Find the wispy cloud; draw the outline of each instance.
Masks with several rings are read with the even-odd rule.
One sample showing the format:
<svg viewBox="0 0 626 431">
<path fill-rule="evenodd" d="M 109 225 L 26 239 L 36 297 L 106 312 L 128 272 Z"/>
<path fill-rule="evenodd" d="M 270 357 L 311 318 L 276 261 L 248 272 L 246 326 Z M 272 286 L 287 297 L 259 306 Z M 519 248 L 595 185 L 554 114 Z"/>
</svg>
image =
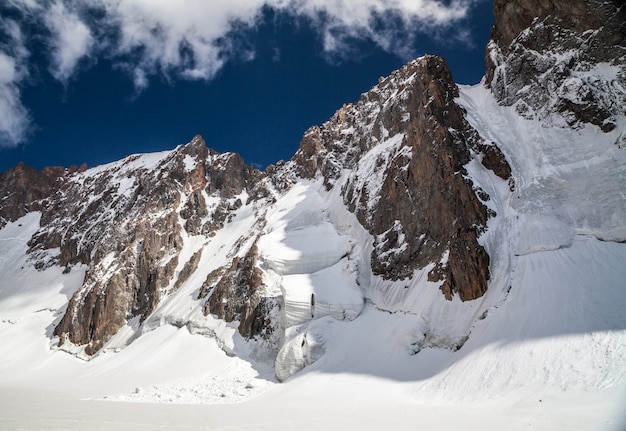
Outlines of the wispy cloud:
<svg viewBox="0 0 626 431">
<path fill-rule="evenodd" d="M 136 86 L 142 87 L 148 84 L 148 76 L 158 73 L 168 76 L 174 74 L 191 79 L 211 79 L 226 61 L 227 52 L 223 39 L 232 28 L 235 22 L 253 25 L 263 2 L 252 0 L 231 0 L 227 2 L 208 2 L 201 0 L 188 0 L 184 2 L 174 2 L 167 0 L 154 0 L 149 2 L 141 0 L 104 0 L 106 15 L 104 24 L 116 32 L 119 38 L 109 54 L 119 58 L 124 67 L 132 72 Z"/>
<path fill-rule="evenodd" d="M 21 101 L 20 86 L 22 82 L 28 76 L 26 65 L 29 55 L 24 43 L 21 30 L 16 22 L 12 20 L 0 18 L 0 36 L 4 36 L 5 43 L 0 46 L 0 147 L 15 147 L 25 140 L 30 126 L 30 118 L 27 110 Z"/>
<path fill-rule="evenodd" d="M 94 39 L 89 28 L 79 17 L 75 12 L 69 9 L 62 2 L 57 0 L 49 5 L 45 14 L 43 15 L 45 24 L 50 31 L 51 35 L 51 73 L 58 81 L 65 82 L 73 75 L 78 63 L 81 59 L 89 54 L 91 49 L 94 44 Z"/>
<path fill-rule="evenodd" d="M 291 0 L 286 7 L 294 16 L 306 16 L 312 21 L 322 36 L 324 51 L 328 54 L 342 58 L 351 54 L 354 41 L 369 40 L 375 43 L 383 50 L 405 57 L 413 55 L 412 46 L 416 38 L 443 28 L 448 28 L 466 16 L 474 0 L 456 0 L 450 1 L 426 0 Z"/>
<path fill-rule="evenodd" d="M 263 8 L 269 8 L 297 19 L 305 19 L 319 34 L 322 51 L 330 58 L 346 59 L 353 53 L 355 42 L 367 40 L 376 44 L 382 49 L 404 58 L 414 55 L 411 48 L 419 36 L 447 28 L 465 17 L 474 0 L 231 0 L 222 2 L 202 0 L 6 0 L 5 8 L 24 21 L 6 19 L 0 23 L 0 34 L 9 35 L 11 45 L 17 48 L 0 47 L 0 145 L 13 146 L 24 140 L 30 123 L 27 110 L 20 101 L 20 87 L 28 73 L 28 41 L 21 36 L 20 25 L 47 29 L 36 36 L 44 39 L 49 48 L 48 69 L 54 78 L 65 84 L 75 75 L 82 59 L 105 57 L 127 72 L 138 90 L 148 87 L 151 77 L 158 75 L 167 79 L 211 79 L 231 59 L 254 59 L 254 47 L 237 42 L 237 33 L 255 28 L 263 17 Z"/>
</svg>

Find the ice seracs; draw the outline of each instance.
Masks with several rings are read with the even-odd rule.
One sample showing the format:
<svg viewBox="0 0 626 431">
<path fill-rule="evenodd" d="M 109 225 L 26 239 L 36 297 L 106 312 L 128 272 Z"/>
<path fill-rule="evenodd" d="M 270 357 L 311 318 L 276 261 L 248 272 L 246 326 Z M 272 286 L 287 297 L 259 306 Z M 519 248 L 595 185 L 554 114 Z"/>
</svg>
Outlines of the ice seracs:
<svg viewBox="0 0 626 431">
<path fill-rule="evenodd" d="M 333 225 L 328 222 L 321 222 L 316 225 L 303 226 L 286 230 L 278 229 L 260 238 L 259 245 L 261 252 L 261 258 L 269 268 L 281 275 L 300 274 L 312 273 L 333 265 L 349 253 L 352 247 L 348 238 L 337 233 Z"/>
<path fill-rule="evenodd" d="M 351 255 L 356 242 L 350 235 L 339 233 L 329 217 L 330 209 L 321 194 L 326 194 L 319 183 L 306 181 L 296 185 L 276 202 L 275 209 L 267 215 L 268 224 L 266 233 L 260 237 L 258 242 L 261 264 L 276 275 L 273 279 L 279 286 L 282 298 L 281 325 L 285 333 L 284 341 L 276 359 L 276 375 L 281 381 L 320 358 L 324 352 L 324 331 L 318 328 L 318 323 L 308 325 L 308 322 L 328 316 L 341 320 L 353 320 L 359 315 L 364 305 L 363 293 L 357 283 L 356 263 Z"/>
</svg>

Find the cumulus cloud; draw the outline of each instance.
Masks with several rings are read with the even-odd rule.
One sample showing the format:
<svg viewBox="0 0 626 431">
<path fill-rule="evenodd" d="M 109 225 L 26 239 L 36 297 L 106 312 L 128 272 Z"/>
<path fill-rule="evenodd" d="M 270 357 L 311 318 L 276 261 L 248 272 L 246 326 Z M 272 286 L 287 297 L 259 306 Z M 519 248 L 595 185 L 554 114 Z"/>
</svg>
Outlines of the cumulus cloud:
<svg viewBox="0 0 626 431">
<path fill-rule="evenodd" d="M 431 0 L 231 0 L 227 2 L 207 2 L 203 0 L 187 0 L 181 3 L 164 0 L 102 0 L 107 14 L 107 25 L 117 30 L 120 37 L 114 51 L 116 55 L 131 59 L 124 65 L 132 70 L 136 85 L 142 86 L 147 84 L 146 76 L 159 72 L 164 74 L 175 73 L 194 79 L 211 79 L 233 53 L 227 37 L 238 27 L 254 27 L 260 18 L 262 8 L 267 7 L 298 18 L 305 18 L 319 31 L 324 51 L 332 56 L 347 57 L 351 51 L 353 41 L 367 39 L 377 44 L 380 48 L 404 57 L 411 56 L 410 47 L 417 32 L 427 33 L 436 28 L 446 27 L 464 17 L 474 0 L 455 0 L 451 1 Z"/>
<path fill-rule="evenodd" d="M 156 75 L 170 79 L 178 78 L 207 80 L 213 78 L 226 62 L 234 58 L 248 60 L 255 57 L 254 46 L 237 42 L 237 34 L 255 28 L 262 20 L 264 7 L 305 22 L 318 32 L 323 52 L 330 58 L 348 58 L 353 52 L 354 42 L 366 40 L 374 43 L 382 49 L 405 58 L 414 55 L 412 48 L 419 35 L 435 33 L 443 28 L 449 29 L 466 16 L 471 5 L 477 0 L 176 0 L 5 0 L 5 7 L 25 21 L 20 24 L 7 24 L 9 20 L 3 20 L 4 34 L 11 33 L 11 44 L 22 48 L 0 49 L 0 135 L 4 145 L 12 145 L 23 140 L 29 124 L 28 113 L 20 101 L 20 86 L 28 72 L 23 62 L 28 59 L 27 41 L 16 36 L 16 31 L 8 27 L 30 26 L 37 38 L 44 39 L 48 48 L 48 69 L 54 78 L 65 84 L 76 72 L 81 60 L 87 57 L 106 57 L 118 67 L 128 72 L 138 90 L 148 87 L 151 78 Z M 39 27 L 48 31 L 37 32 Z"/>
</svg>

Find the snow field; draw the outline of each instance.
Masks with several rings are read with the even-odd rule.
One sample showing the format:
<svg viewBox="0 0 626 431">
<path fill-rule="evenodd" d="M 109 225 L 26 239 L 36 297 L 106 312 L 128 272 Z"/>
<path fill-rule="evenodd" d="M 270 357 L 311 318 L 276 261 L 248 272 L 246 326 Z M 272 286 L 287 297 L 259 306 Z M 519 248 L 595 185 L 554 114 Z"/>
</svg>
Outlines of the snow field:
<svg viewBox="0 0 626 431">
<path fill-rule="evenodd" d="M 0 232 L 0 295 L 0 315 L 3 320 L 19 320 L 26 317 L 30 317 L 33 312 L 43 311 L 57 312 L 65 307 L 69 298 L 82 281 L 84 274 L 85 268 L 77 267 L 68 274 L 62 274 L 64 268 L 54 267 L 41 271 L 34 271 L 26 253 L 28 248 L 27 243 L 39 227 L 40 213 L 32 212 L 14 222 L 7 224 Z M 51 254 L 58 253 L 58 249 L 52 249 L 47 252 Z"/>
<path fill-rule="evenodd" d="M 516 181 L 514 194 L 510 200 L 509 209 L 524 217 L 531 226 L 521 228 L 529 232 L 544 222 L 553 225 L 555 220 L 565 225 L 558 229 L 564 237 L 569 235 L 562 231 L 572 229 L 578 234 L 590 234 L 603 240 L 621 242 L 626 240 L 626 195 L 623 190 L 626 179 L 626 152 L 616 144 L 623 131 L 626 118 L 622 115 L 618 120 L 621 126 L 608 133 L 604 133 L 596 126 L 588 125 L 579 129 L 551 127 L 538 121 L 524 119 L 512 109 L 498 106 L 488 90 L 480 84 L 472 87 L 461 86 L 461 95 L 457 101 L 468 111 L 467 119 L 482 136 L 494 142 L 500 147 L 510 164 Z M 535 248 L 528 244 L 524 244 L 525 248 Z"/>
<path fill-rule="evenodd" d="M 576 390 L 593 392 L 614 387 L 626 390 L 626 297 L 624 290 L 626 248 L 621 244 L 602 242 L 592 238 L 576 239 L 571 247 L 553 251 L 546 251 L 521 256 L 513 278 L 511 291 L 505 303 L 490 309 L 484 319 L 476 321 L 468 340 L 452 361 L 445 365 L 445 371 L 427 382 L 418 390 L 427 398 L 439 392 L 442 399 L 476 400 L 512 397 L 525 392 L 540 394 L 545 391 L 559 393 Z"/>
</svg>

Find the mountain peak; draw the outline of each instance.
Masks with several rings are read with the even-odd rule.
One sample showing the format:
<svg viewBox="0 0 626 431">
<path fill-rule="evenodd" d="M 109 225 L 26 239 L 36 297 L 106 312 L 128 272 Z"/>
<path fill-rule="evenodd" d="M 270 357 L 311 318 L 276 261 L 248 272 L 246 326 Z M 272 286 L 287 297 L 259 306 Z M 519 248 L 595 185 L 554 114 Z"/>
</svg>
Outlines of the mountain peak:
<svg viewBox="0 0 626 431">
<path fill-rule="evenodd" d="M 395 280 L 411 277 L 415 271 L 441 261 L 429 274 L 431 281 L 444 281 L 442 289 L 449 300 L 457 293 L 463 301 L 474 299 L 485 293 L 489 276 L 489 258 L 476 240 L 486 225 L 489 212 L 476 196 L 471 181 L 459 174 L 465 173 L 463 166 L 471 160 L 470 152 L 490 155 L 481 159 L 506 180 L 510 177 L 510 168 L 497 147 L 485 145 L 464 119 L 463 111 L 455 102 L 459 91 L 444 60 L 440 57 L 428 55 L 410 62 L 387 77 L 379 79 L 378 84 L 360 97 L 356 103 L 345 105 L 327 122 L 306 132 L 294 158 L 299 174 L 306 178 L 321 176 L 328 190 L 340 186 L 344 202 L 375 239 L 370 263 L 375 274 Z M 474 250 L 476 255 L 468 256 L 463 250 Z M 346 171 L 350 172 L 344 181 L 338 180 Z M 416 214 L 416 207 L 430 209 Z M 432 180 L 437 178 L 446 178 L 441 182 Z"/>
<path fill-rule="evenodd" d="M 531 27 L 534 22 L 549 19 L 558 20 L 560 28 L 574 30 L 582 33 L 591 29 L 597 29 L 608 23 L 607 18 L 612 17 L 619 12 L 621 0 L 604 1 L 574 0 L 563 2 L 548 0 L 494 0 L 494 7 L 495 22 L 491 32 L 491 37 L 506 54 L 514 39 L 523 31 Z M 542 44 L 547 41 L 537 41 Z"/>
</svg>

